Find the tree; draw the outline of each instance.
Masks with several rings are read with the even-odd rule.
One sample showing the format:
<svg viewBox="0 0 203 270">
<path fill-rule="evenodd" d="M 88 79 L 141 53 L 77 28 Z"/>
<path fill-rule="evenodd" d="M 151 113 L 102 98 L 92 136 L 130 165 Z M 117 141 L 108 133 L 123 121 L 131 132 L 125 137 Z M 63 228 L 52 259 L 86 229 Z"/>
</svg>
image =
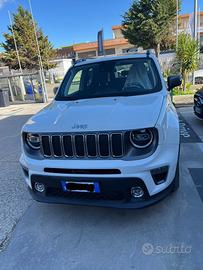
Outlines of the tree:
<svg viewBox="0 0 203 270">
<path fill-rule="evenodd" d="M 131 44 L 135 45 L 148 49 L 153 48 L 158 58 L 160 51 L 160 44 L 165 38 L 169 31 L 173 31 L 173 25 L 175 25 L 175 20 L 177 12 L 177 0 L 135 0 L 130 8 L 123 16 L 122 27 L 123 27 L 122 32 L 125 38 L 128 39 Z"/>
<path fill-rule="evenodd" d="M 39 65 L 38 52 L 35 34 L 33 26 L 33 23 L 31 14 L 21 6 L 19 6 L 16 14 L 13 14 L 13 28 L 19 54 L 21 64 L 23 69 L 28 69 L 30 70 L 35 69 L 39 69 Z M 0 46 L 4 48 L 4 52 L 2 55 L 1 60 L 11 68 L 14 69 L 19 69 L 19 67 L 16 53 L 13 35 L 11 26 L 8 26 L 8 33 L 4 33 L 5 42 L 1 43 Z M 36 22 L 35 22 L 40 50 L 43 66 L 46 69 L 52 68 L 54 66 L 48 62 L 53 59 L 55 52 L 52 45 L 42 31 L 38 26 Z"/>
<path fill-rule="evenodd" d="M 191 36 L 191 35 L 184 33 L 180 33 L 178 37 L 178 45 L 176 53 L 177 62 L 179 66 L 180 71 L 183 78 L 183 91 L 184 89 L 185 91 L 187 78 L 189 73 L 194 71 L 197 69 L 199 62 L 199 46 L 198 41 L 194 40 Z"/>
<path fill-rule="evenodd" d="M 162 51 L 175 50 L 176 46 L 176 36 L 177 35 L 173 34 L 173 30 L 170 27 L 163 36 L 162 40 L 160 44 L 160 50 Z"/>
</svg>

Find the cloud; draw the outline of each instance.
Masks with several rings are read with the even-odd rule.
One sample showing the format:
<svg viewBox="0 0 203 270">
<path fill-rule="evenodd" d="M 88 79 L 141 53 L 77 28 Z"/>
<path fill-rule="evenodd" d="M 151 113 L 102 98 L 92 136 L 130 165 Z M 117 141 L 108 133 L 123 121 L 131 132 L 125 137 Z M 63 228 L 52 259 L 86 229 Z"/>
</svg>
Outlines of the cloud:
<svg viewBox="0 0 203 270">
<path fill-rule="evenodd" d="M 10 0 L 0 0 L 0 10 L 6 3 Z"/>
</svg>

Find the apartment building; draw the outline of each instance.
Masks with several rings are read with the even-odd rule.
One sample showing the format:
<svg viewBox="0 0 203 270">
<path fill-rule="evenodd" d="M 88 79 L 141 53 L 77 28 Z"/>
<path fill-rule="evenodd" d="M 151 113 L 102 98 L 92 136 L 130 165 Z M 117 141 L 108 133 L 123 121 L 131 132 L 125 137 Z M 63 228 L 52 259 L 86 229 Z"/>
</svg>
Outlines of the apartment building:
<svg viewBox="0 0 203 270">
<path fill-rule="evenodd" d="M 131 52 L 142 52 L 142 48 L 136 48 L 138 47 L 132 45 L 124 38 L 121 30 L 123 26 L 117 25 L 119 26 L 113 26 L 112 28 L 113 38 L 108 40 L 104 40 L 104 44 L 105 54 L 106 55 L 120 54 L 125 53 L 130 49 Z M 97 46 L 97 42 L 87 42 L 89 43 L 85 43 L 77 44 L 73 45 L 73 51 L 75 52 L 76 58 L 83 58 L 94 57 L 98 56 L 97 52 L 98 48 Z M 192 34 L 192 18 L 190 14 L 179 15 L 179 32 L 183 31 Z M 200 37 L 200 41 L 202 46 L 203 46 L 203 12 L 200 12 L 198 15 L 199 22 L 198 33 Z"/>
<path fill-rule="evenodd" d="M 179 33 L 183 31 L 189 33 L 189 34 L 193 34 L 193 15 L 191 14 L 184 14 L 179 17 Z M 203 12 L 199 12 L 201 13 L 198 13 L 198 23 L 197 33 L 200 40 L 200 43 L 202 47 L 203 45 Z"/>
<path fill-rule="evenodd" d="M 122 36 L 121 38 L 116 37 L 112 39 L 106 40 L 104 40 L 104 47 L 105 55 L 108 55 L 121 54 L 125 52 L 129 49 L 131 49 L 135 51 L 139 50 L 133 46 L 134 45 L 129 44 L 127 40 Z M 98 56 L 98 52 L 97 51 L 98 49 L 97 42 L 87 42 L 89 43 L 85 43 L 73 45 L 73 49 L 74 49 L 76 56 L 76 58 L 85 58 Z M 113 33 L 114 31 L 114 27 L 112 27 Z"/>
</svg>

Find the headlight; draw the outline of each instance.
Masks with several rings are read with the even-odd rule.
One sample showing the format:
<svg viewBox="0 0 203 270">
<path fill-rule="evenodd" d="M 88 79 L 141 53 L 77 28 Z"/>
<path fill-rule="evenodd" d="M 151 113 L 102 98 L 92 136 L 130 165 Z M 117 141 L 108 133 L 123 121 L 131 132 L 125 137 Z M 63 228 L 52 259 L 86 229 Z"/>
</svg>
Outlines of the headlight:
<svg viewBox="0 0 203 270">
<path fill-rule="evenodd" d="M 149 147 L 152 143 L 154 138 L 154 136 L 151 130 L 149 129 L 141 129 L 139 130 L 135 130 L 130 132 L 130 141 L 132 145 L 136 148 L 145 148 Z"/>
<path fill-rule="evenodd" d="M 37 134 L 27 133 L 26 138 L 27 143 L 31 148 L 35 150 L 39 150 L 40 148 L 40 136 Z"/>
</svg>

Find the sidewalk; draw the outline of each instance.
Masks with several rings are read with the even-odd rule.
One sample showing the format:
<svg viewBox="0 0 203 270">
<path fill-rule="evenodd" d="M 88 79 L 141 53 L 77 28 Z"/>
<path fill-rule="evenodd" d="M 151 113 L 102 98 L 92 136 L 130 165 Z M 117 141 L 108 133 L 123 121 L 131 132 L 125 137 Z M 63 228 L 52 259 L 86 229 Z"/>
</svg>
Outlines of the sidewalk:
<svg viewBox="0 0 203 270">
<path fill-rule="evenodd" d="M 33 103 L 29 104 L 23 104 L 11 105 L 7 107 L 0 107 L 0 120 L 13 115 L 31 115 L 36 113 L 40 110 L 47 106 L 50 103 Z"/>
<path fill-rule="evenodd" d="M 193 105 L 194 101 L 194 96 L 193 94 L 191 95 L 183 95 L 173 96 L 173 102 L 175 105 L 176 106 L 182 106 Z"/>
<path fill-rule="evenodd" d="M 23 180 L 19 163 L 19 159 L 21 151 L 20 139 L 21 129 L 25 122 L 34 114 L 46 106 L 48 104 L 40 103 L 32 103 L 34 104 L 29 104 L 11 105 L 7 107 L 1 107 L 0 110 L 0 166 L 0 187 L 1 185 L 0 194 L 0 251 L 6 247 L 8 243 L 12 233 L 16 225 L 23 215 L 27 209 L 33 202 L 27 191 L 27 188 Z"/>
<path fill-rule="evenodd" d="M 11 105 L 7 107 L 0 107 L 0 119 L 2 119 L 9 116 L 17 114 L 19 115 L 24 114 L 24 111 L 26 111 L 26 114 L 34 114 L 38 112 L 40 110 L 48 105 L 52 100 L 51 98 L 48 103 L 37 103 L 25 104 L 21 104 Z M 180 95 L 178 96 L 173 96 L 173 101 L 174 105 L 178 107 L 181 106 L 193 105 L 193 103 L 194 95 Z"/>
</svg>

